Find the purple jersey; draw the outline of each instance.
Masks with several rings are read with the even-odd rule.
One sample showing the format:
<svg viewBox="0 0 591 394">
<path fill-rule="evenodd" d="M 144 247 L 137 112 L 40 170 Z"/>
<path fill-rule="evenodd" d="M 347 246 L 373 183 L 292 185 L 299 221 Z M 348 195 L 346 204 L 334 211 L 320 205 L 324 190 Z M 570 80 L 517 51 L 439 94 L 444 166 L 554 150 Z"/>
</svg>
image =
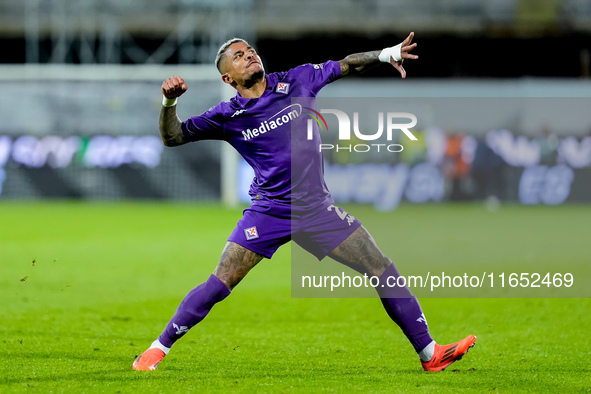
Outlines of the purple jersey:
<svg viewBox="0 0 591 394">
<path fill-rule="evenodd" d="M 249 192 L 255 204 L 260 200 L 281 204 L 291 204 L 305 207 L 319 205 L 331 197 L 324 181 L 322 155 L 319 151 L 320 136 L 316 122 L 312 122 L 313 137 L 310 141 L 307 137 L 307 119 L 311 119 L 305 113 L 307 107 L 315 109 L 315 97 L 324 86 L 340 77 L 340 64 L 334 60 L 318 65 L 306 64 L 284 72 L 270 74 L 266 75 L 267 87 L 261 98 L 245 99 L 239 93 L 228 102 L 223 102 L 213 107 L 201 115 L 190 118 L 182 124 L 183 133 L 189 142 L 210 139 L 224 140 L 231 144 L 254 170 L 255 176 Z"/>
</svg>

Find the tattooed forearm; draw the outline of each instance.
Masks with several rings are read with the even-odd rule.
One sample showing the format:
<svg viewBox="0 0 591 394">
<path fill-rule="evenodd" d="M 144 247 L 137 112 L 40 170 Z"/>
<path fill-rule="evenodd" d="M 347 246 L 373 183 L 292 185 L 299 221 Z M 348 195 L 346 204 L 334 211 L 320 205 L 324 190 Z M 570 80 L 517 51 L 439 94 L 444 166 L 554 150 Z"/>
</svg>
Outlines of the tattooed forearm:
<svg viewBox="0 0 591 394">
<path fill-rule="evenodd" d="M 262 260 L 263 256 L 247 249 L 233 242 L 228 242 L 225 247 L 220 258 L 220 260 L 213 274 L 221 280 L 230 290 L 234 288 L 258 262 Z"/>
<path fill-rule="evenodd" d="M 367 70 L 380 64 L 378 57 L 381 51 L 371 51 L 360 53 L 352 54 L 348 56 L 339 62 L 341 69 L 341 76 L 344 77 L 344 76 L 358 74 Z"/>
<path fill-rule="evenodd" d="M 182 132 L 181 126 L 181 122 L 176 113 L 176 106 L 168 107 L 162 106 L 159 119 L 159 128 L 164 145 L 169 146 L 176 146 L 181 145 L 187 142 Z"/>
</svg>

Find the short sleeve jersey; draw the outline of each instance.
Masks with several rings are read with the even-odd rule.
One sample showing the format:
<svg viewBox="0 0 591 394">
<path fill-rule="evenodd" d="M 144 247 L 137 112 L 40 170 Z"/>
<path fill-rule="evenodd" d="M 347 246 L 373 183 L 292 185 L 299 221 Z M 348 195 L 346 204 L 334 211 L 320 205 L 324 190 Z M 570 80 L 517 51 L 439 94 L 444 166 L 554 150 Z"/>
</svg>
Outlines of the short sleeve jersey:
<svg viewBox="0 0 591 394">
<path fill-rule="evenodd" d="M 233 146 L 253 169 L 255 174 L 249 193 L 254 201 L 264 200 L 280 204 L 289 204 L 307 207 L 318 205 L 331 197 L 324 180 L 322 155 L 319 150 L 320 138 L 318 126 L 307 113 L 316 108 L 315 97 L 324 86 L 340 77 L 340 64 L 334 60 L 318 65 L 306 64 L 285 72 L 275 73 L 266 75 L 267 88 L 261 97 L 252 99 L 243 98 L 239 93 L 228 102 L 222 102 L 200 115 L 188 119 L 181 125 L 184 136 L 190 141 L 212 139 L 225 140 Z"/>
</svg>

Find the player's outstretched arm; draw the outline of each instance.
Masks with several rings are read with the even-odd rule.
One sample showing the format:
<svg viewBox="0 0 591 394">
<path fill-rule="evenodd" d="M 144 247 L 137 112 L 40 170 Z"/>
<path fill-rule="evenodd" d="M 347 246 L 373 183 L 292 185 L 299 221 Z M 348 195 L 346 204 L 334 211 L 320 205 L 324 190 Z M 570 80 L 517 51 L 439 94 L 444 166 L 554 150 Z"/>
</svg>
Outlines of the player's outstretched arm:
<svg viewBox="0 0 591 394">
<path fill-rule="evenodd" d="M 184 144 L 188 142 L 183 135 L 181 127 L 182 122 L 177 115 L 176 110 L 177 98 L 181 96 L 188 88 L 183 79 L 179 76 L 174 76 L 164 81 L 161 90 L 164 97 L 160 113 L 159 122 L 159 127 L 163 143 L 167 146 L 176 146 Z"/>
<path fill-rule="evenodd" d="M 390 48 L 386 48 L 380 51 L 374 51 L 352 54 L 348 56 L 339 62 L 341 67 L 341 77 L 358 74 L 376 66 L 381 62 L 385 63 L 389 63 L 400 72 L 402 78 L 406 78 L 406 72 L 402 66 L 403 59 L 418 59 L 418 56 L 409 52 L 418 45 L 415 43 L 411 44 L 414 34 L 412 31 L 407 38 L 402 43 Z"/>
</svg>

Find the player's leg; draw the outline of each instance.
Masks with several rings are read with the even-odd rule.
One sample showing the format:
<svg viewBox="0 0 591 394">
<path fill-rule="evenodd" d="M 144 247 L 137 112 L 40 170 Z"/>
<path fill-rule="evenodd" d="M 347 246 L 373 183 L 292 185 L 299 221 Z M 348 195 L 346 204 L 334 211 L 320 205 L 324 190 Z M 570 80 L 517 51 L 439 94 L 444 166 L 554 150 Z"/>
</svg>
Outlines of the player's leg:
<svg viewBox="0 0 591 394">
<path fill-rule="evenodd" d="M 204 319 L 214 305 L 227 297 L 231 291 L 263 257 L 270 258 L 280 246 L 289 241 L 291 233 L 291 222 L 288 216 L 283 212 L 272 211 L 264 207 L 252 206 L 246 210 L 230 236 L 214 272 L 207 281 L 189 292 L 180 305 L 176 313 L 166 327 L 162 334 L 142 356 L 134 364 L 134 369 L 154 369 L 167 353 L 172 345 L 192 327 Z"/>
<path fill-rule="evenodd" d="M 206 281 L 189 292 L 180 304 L 176 312 L 158 339 L 139 357 L 134 362 L 133 369 L 140 370 L 154 370 L 160 362 L 169 351 L 173 344 L 190 330 L 194 326 L 204 319 L 215 304 L 223 300 L 230 294 L 232 290 L 264 256 L 249 250 L 235 242 L 228 242 L 223 251 L 215 271 Z"/>
<path fill-rule="evenodd" d="M 214 305 L 227 297 L 231 291 L 264 256 L 253 252 L 234 242 L 227 242 L 214 272 L 206 281 L 189 292 L 178 307 L 177 311 L 159 338 L 161 344 L 169 348 L 195 325 L 205 318 Z"/>
<path fill-rule="evenodd" d="M 339 245 L 327 255 L 340 263 L 348 266 L 359 272 L 378 277 L 382 275 L 392 264 L 391 260 L 383 254 L 372 237 L 363 226 L 360 226 Z"/>
<path fill-rule="evenodd" d="M 218 277 L 220 281 L 224 283 L 229 290 L 232 290 L 247 275 L 250 270 L 262 260 L 264 256 L 254 252 L 234 242 L 228 242 L 223 251 L 220 259 L 212 276 Z"/>
<path fill-rule="evenodd" d="M 426 322 L 419 304 L 408 288 L 398 288 L 388 287 L 386 281 L 390 276 L 399 277 L 398 271 L 391 260 L 382 253 L 371 236 L 356 218 L 349 214 L 340 207 L 331 204 L 325 207 L 313 210 L 305 215 L 302 220 L 302 230 L 294 235 L 294 241 L 320 259 L 328 255 L 337 261 L 350 267 L 359 272 L 380 278 L 380 283 L 376 289 L 388 314 L 401 328 L 418 352 L 433 346 Z"/>
<path fill-rule="evenodd" d="M 400 288 L 389 287 L 387 281 L 389 277 L 400 277 L 399 273 L 392 261 L 382 253 L 373 238 L 364 227 L 360 226 L 350 236 L 331 252 L 329 256 L 339 262 L 351 266 L 355 266 L 356 270 L 379 278 L 380 282 L 376 289 L 387 312 L 391 319 L 398 324 L 417 352 L 420 352 L 431 344 L 433 340 L 429 334 L 428 327 L 418 300 L 413 296 L 408 287 Z"/>
<path fill-rule="evenodd" d="M 379 283 L 376 288 L 383 305 L 391 319 L 400 327 L 409 340 L 420 357 L 424 370 L 435 371 L 441 371 L 455 361 L 459 360 L 474 344 L 476 337 L 472 335 L 454 344 L 443 346 L 437 345 L 430 336 L 427 322 L 420 305 L 417 299 L 406 286 L 404 288 L 388 286 L 401 275 L 390 259 L 384 255 L 377 245 L 374 239 L 364 227 L 360 226 L 344 241 L 327 255 L 332 258 L 359 271 L 379 278 Z"/>
</svg>

